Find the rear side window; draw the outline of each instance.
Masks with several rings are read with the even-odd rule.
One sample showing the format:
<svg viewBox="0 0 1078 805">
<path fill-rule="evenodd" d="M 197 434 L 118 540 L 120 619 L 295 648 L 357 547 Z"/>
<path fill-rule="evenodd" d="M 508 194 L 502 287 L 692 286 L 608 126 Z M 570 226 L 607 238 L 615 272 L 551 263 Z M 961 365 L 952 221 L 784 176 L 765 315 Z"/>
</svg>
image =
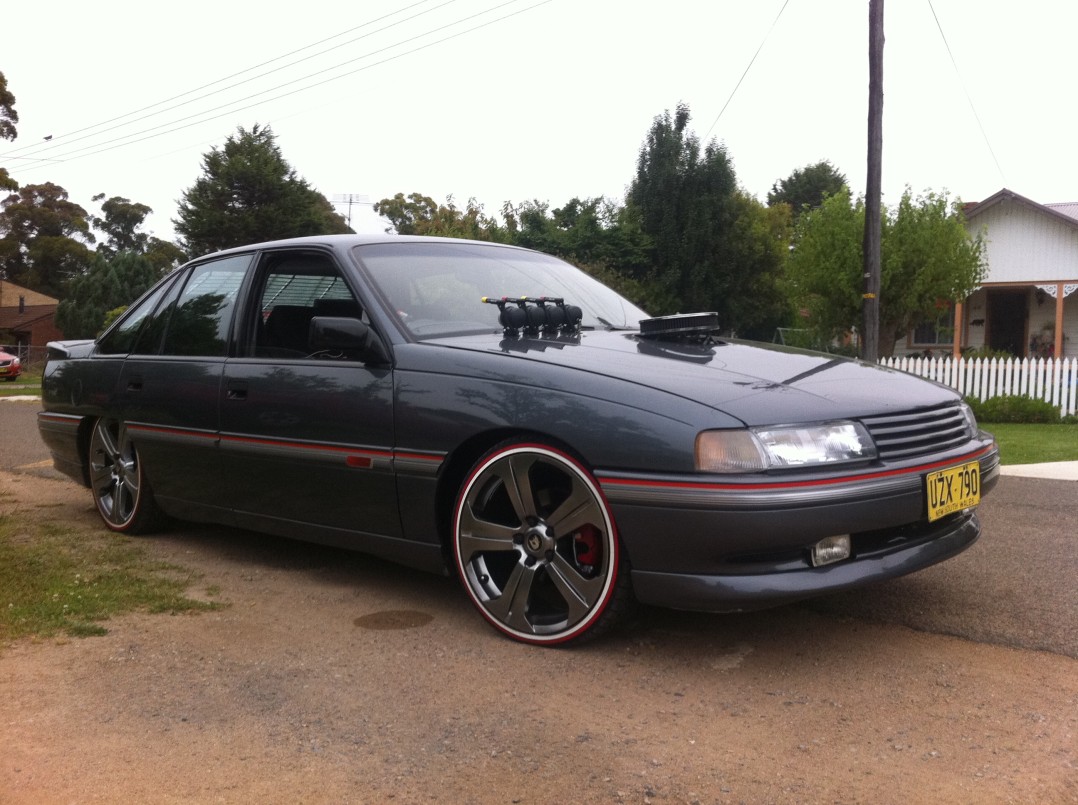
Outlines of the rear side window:
<svg viewBox="0 0 1078 805">
<path fill-rule="evenodd" d="M 98 354 L 126 354 L 133 351 L 140 335 L 152 319 L 152 314 L 166 292 L 175 283 L 163 282 L 145 297 L 113 328 L 99 341 L 97 348 Z"/>
<path fill-rule="evenodd" d="M 226 355 L 233 311 L 238 293 L 247 267 L 251 259 L 251 255 L 240 255 L 202 264 L 192 270 L 180 295 L 166 312 L 167 324 L 161 353 L 166 355 L 212 357 L 222 357 Z"/>
</svg>

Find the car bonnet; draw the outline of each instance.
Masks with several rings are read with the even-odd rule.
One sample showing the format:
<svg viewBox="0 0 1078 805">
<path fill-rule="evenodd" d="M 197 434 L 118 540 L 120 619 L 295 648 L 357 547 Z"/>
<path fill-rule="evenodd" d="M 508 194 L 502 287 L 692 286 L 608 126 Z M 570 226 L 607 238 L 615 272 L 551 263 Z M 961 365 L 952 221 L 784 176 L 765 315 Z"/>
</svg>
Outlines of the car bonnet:
<svg viewBox="0 0 1078 805">
<path fill-rule="evenodd" d="M 958 398 L 955 391 L 909 374 L 842 357 L 753 342 L 721 340 L 706 344 L 641 339 L 636 333 L 587 331 L 575 336 L 496 338 L 475 336 L 441 339 L 432 343 L 485 352 L 500 352 L 522 360 L 549 364 L 616 379 L 686 398 L 722 411 L 752 425 L 815 421 L 894 413 L 952 403 Z"/>
</svg>

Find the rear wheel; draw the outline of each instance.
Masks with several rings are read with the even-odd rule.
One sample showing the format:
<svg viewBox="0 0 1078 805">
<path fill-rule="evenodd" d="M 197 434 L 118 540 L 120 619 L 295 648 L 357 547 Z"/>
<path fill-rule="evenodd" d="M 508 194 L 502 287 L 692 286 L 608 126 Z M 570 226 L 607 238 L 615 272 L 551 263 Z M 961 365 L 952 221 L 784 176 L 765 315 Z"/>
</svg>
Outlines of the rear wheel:
<svg viewBox="0 0 1078 805">
<path fill-rule="evenodd" d="M 91 436 L 88 461 L 90 485 L 98 511 L 107 527 L 113 531 L 136 534 L 149 532 L 160 524 L 162 516 L 154 500 L 152 491 L 144 476 L 137 449 L 131 439 L 124 423 L 113 419 L 100 419 L 95 424 Z"/>
<path fill-rule="evenodd" d="M 548 445 L 510 442 L 496 447 L 474 466 L 462 489 L 453 516 L 453 547 L 457 568 L 471 599 L 486 619 L 508 636 L 530 644 L 555 644 L 594 635 L 610 626 L 631 595 L 612 515 L 595 479 L 583 465 L 565 453 Z"/>
</svg>

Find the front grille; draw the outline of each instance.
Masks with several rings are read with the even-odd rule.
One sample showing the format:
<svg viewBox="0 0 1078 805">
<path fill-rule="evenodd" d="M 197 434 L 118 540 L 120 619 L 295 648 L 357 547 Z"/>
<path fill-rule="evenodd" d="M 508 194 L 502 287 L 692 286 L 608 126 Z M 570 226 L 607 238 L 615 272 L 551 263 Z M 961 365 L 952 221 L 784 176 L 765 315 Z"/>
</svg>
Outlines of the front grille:
<svg viewBox="0 0 1078 805">
<path fill-rule="evenodd" d="M 903 459 L 941 451 L 964 444 L 972 437 L 968 422 L 958 404 L 945 407 L 900 414 L 862 418 L 862 422 L 868 430 L 876 445 L 881 459 Z"/>
</svg>

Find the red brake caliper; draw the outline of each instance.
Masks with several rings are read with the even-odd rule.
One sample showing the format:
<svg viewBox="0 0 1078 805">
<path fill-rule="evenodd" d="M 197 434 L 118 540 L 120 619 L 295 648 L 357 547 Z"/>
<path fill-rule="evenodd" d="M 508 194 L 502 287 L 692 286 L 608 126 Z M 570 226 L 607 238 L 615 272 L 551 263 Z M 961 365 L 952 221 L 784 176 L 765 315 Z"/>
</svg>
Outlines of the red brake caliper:
<svg viewBox="0 0 1078 805">
<path fill-rule="evenodd" d="M 584 526 L 572 535 L 576 562 L 582 571 L 590 572 L 601 563 L 601 540 L 599 530 L 594 526 L 589 524 Z"/>
</svg>

